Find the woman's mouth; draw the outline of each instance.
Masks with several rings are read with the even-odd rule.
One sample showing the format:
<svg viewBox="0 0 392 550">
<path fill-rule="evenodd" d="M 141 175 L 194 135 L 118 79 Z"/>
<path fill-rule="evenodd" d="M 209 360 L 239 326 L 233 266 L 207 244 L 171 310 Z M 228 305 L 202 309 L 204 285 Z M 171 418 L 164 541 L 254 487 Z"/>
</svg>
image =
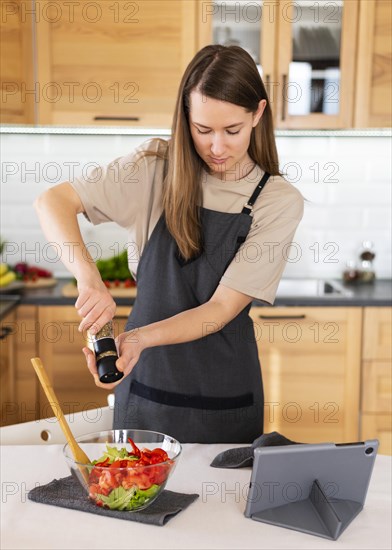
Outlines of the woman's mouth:
<svg viewBox="0 0 392 550">
<path fill-rule="evenodd" d="M 228 158 L 222 159 L 216 159 L 212 157 L 211 158 L 212 162 L 215 164 L 222 164 L 228 160 Z"/>
</svg>

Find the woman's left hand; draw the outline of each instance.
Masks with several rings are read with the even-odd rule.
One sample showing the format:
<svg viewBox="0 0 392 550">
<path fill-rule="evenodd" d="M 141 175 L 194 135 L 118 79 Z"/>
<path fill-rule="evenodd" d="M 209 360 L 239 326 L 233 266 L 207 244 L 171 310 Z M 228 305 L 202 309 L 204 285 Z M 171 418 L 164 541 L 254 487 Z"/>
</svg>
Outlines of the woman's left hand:
<svg viewBox="0 0 392 550">
<path fill-rule="evenodd" d="M 122 382 L 125 377 L 128 376 L 138 361 L 141 353 L 145 347 L 142 342 L 140 329 L 136 329 L 120 334 L 115 340 L 119 358 L 116 362 L 116 366 L 119 371 L 124 373 L 124 377 L 117 382 L 109 384 L 103 383 L 99 380 L 95 356 L 94 352 L 87 347 L 83 348 L 83 352 L 86 358 L 87 366 L 93 377 L 96 385 L 97 386 L 107 390 L 111 390 Z"/>
</svg>

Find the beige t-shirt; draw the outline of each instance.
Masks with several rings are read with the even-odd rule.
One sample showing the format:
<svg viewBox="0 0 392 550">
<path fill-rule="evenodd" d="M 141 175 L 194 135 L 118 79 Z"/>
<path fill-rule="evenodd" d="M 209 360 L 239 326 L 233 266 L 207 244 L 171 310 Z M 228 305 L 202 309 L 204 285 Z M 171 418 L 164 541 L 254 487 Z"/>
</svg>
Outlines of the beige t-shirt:
<svg viewBox="0 0 392 550">
<path fill-rule="evenodd" d="M 87 218 L 95 225 L 112 220 L 129 232 L 128 247 L 129 266 L 132 273 L 136 274 L 138 263 L 145 246 L 162 212 L 162 202 L 163 160 L 152 156 L 135 159 L 136 152 L 148 149 L 157 150 L 157 142 L 148 140 L 128 154 L 117 158 L 108 165 L 93 169 L 86 178 L 76 178 L 71 184 L 81 199 Z M 270 176 L 254 205 L 252 224 L 246 240 L 242 245 L 221 279 L 220 284 L 266 302 L 272 305 L 275 299 L 276 291 L 289 254 L 289 248 L 298 225 L 303 215 L 303 197 L 297 189 L 280 176 Z M 203 206 L 208 209 L 231 213 L 240 213 L 244 205 L 250 197 L 264 173 L 257 164 L 247 176 L 236 181 L 223 181 L 205 172 L 202 178 Z"/>
</svg>

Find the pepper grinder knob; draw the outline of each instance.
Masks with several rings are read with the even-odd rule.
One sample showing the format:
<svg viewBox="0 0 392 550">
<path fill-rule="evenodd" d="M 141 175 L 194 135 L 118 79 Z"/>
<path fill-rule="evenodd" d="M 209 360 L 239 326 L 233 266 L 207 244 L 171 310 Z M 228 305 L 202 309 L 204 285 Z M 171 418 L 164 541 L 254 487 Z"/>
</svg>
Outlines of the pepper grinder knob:
<svg viewBox="0 0 392 550">
<path fill-rule="evenodd" d="M 125 375 L 117 369 L 116 364 L 118 357 L 116 345 L 114 339 L 114 335 L 112 321 L 109 321 L 95 334 L 91 336 L 96 357 L 97 369 L 100 382 L 105 383 L 110 383 L 117 382 Z"/>
</svg>

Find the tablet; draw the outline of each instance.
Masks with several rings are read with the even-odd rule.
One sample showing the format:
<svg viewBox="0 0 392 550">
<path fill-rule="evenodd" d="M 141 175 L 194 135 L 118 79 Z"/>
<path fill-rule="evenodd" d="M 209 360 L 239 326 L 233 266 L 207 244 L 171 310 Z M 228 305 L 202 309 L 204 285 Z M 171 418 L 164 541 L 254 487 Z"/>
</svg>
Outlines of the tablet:
<svg viewBox="0 0 392 550">
<path fill-rule="evenodd" d="M 363 442 L 336 444 L 332 443 L 310 444 L 298 444 L 283 446 L 255 448 L 253 467 L 245 512 L 245 516 L 254 520 L 279 526 L 330 539 L 336 540 L 363 508 L 379 444 L 378 440 L 370 440 Z"/>
</svg>

